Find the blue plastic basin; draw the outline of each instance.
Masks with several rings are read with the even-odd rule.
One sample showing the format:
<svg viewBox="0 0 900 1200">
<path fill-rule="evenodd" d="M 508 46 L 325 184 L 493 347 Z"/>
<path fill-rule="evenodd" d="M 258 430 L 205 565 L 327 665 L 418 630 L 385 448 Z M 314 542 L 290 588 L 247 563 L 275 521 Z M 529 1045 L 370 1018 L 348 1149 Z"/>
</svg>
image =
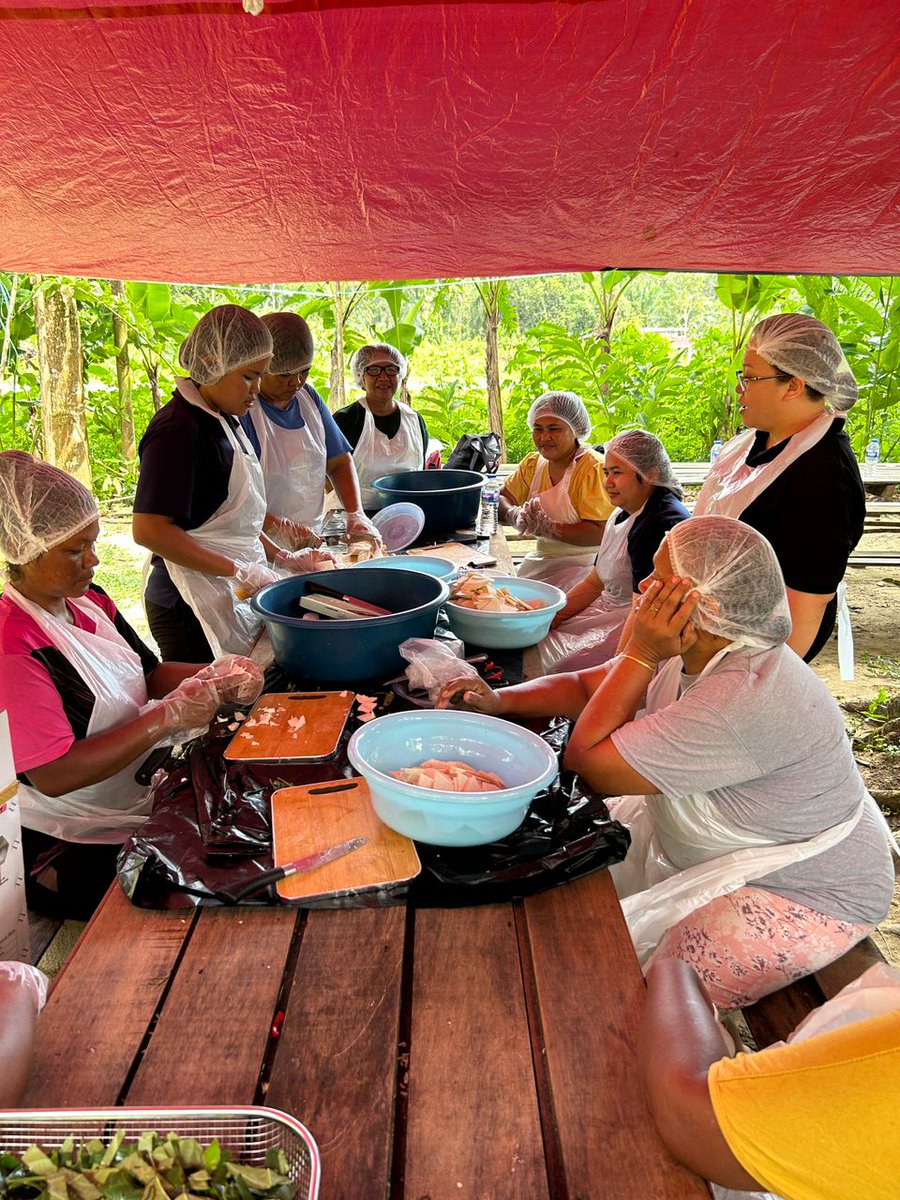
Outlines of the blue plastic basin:
<svg viewBox="0 0 900 1200">
<path fill-rule="evenodd" d="M 375 811 L 386 825 L 405 835 L 425 843 L 448 846 L 481 845 L 506 836 L 520 825 L 534 796 L 555 778 L 558 764 L 555 754 L 539 736 L 510 722 L 481 714 L 443 710 L 394 713 L 377 719 L 355 731 L 348 745 L 348 758 L 355 769 L 366 779 Z M 499 792 L 474 794 L 431 790 L 394 779 L 389 772 L 419 764 L 430 758 L 466 762 L 495 773 L 511 786 Z"/>
<path fill-rule="evenodd" d="M 544 607 L 519 613 L 482 612 L 448 601 L 445 610 L 452 631 L 465 642 L 489 649 L 503 649 L 522 648 L 535 645 L 548 635 L 554 615 L 566 604 L 566 593 L 555 586 L 540 581 L 515 577 L 492 577 L 492 584 L 505 588 L 514 596 L 523 600 L 544 600 Z"/>
<path fill-rule="evenodd" d="M 479 511 L 483 477 L 479 472 L 441 469 L 409 471 L 390 474 L 376 479 L 372 485 L 382 498 L 383 505 L 409 501 L 419 506 L 425 514 L 424 533 L 470 528 L 475 524 Z"/>
<path fill-rule="evenodd" d="M 450 560 L 434 556 L 419 555 L 411 555 L 373 559 L 355 564 L 354 569 L 378 569 L 405 570 L 424 573 L 440 579 L 447 579 L 459 569 L 457 565 Z"/>
<path fill-rule="evenodd" d="M 265 623 L 277 664 L 296 678 L 328 682 L 349 682 L 384 679 L 399 673 L 406 665 L 397 647 L 409 637 L 432 638 L 439 610 L 450 592 L 446 583 L 428 574 L 407 570 L 353 567 L 292 577 L 269 585 L 252 597 L 251 605 Z M 320 583 L 359 599 L 395 610 L 390 616 L 342 620 L 303 620 L 299 600 L 305 593 L 309 582 Z"/>
</svg>

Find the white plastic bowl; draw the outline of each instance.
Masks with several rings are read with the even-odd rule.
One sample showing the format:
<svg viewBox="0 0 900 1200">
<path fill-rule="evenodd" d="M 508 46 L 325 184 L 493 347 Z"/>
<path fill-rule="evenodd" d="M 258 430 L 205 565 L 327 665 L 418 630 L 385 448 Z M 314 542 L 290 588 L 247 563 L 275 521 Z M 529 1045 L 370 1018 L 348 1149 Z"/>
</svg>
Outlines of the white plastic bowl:
<svg viewBox="0 0 900 1200">
<path fill-rule="evenodd" d="M 355 732 L 348 743 L 348 760 L 368 783 L 375 813 L 391 828 L 415 840 L 434 845 L 462 846 L 486 844 L 508 835 L 520 825 L 533 798 L 557 776 L 557 757 L 545 741 L 530 731 L 505 720 L 476 713 L 447 710 L 420 710 L 390 714 L 372 721 Z M 510 787 L 491 793 L 464 793 L 432 790 L 397 780 L 389 772 L 418 765 L 429 758 L 470 762 L 477 768 L 496 772 Z"/>
<path fill-rule="evenodd" d="M 541 581 L 523 578 L 502 576 L 491 579 L 496 587 L 505 587 L 513 595 L 522 600 L 542 600 L 545 604 L 541 608 L 519 613 L 481 612 L 448 600 L 445 608 L 452 631 L 465 642 L 489 649 L 509 649 L 530 647 L 541 641 L 549 632 L 554 615 L 564 607 L 567 598 L 565 591 Z"/>
</svg>

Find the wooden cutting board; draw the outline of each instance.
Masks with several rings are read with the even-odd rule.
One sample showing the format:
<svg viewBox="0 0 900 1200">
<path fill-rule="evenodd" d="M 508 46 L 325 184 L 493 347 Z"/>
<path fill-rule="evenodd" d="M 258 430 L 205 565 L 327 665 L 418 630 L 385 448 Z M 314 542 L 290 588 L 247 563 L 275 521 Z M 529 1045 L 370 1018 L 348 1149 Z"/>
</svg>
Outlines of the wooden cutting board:
<svg viewBox="0 0 900 1200">
<path fill-rule="evenodd" d="M 354 701 L 354 693 L 350 690 L 321 692 L 273 693 L 262 695 L 225 750 L 224 757 L 228 760 L 270 762 L 319 761 L 334 754 Z"/>
<path fill-rule="evenodd" d="M 368 785 L 363 778 L 355 777 L 279 789 L 272 796 L 273 853 L 276 864 L 283 864 L 357 836 L 370 838 L 368 844 L 322 867 L 284 879 L 276 885 L 281 900 L 295 902 L 345 891 L 365 890 L 409 880 L 419 874 L 421 866 L 413 841 L 384 826 L 372 808 Z"/>
<path fill-rule="evenodd" d="M 411 555 L 418 555 L 433 556 L 446 559 L 460 566 L 466 566 L 472 563 L 488 562 L 492 564 L 496 562 L 495 557 L 488 553 L 480 552 L 473 546 L 451 541 L 437 545 L 411 549 L 406 552 Z"/>
</svg>

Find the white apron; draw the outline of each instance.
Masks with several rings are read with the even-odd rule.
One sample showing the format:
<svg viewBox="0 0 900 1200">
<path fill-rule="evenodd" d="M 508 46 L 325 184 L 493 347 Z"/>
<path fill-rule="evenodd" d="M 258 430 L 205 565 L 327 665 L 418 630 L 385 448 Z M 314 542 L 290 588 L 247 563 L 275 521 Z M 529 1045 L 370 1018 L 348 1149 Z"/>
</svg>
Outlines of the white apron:
<svg viewBox="0 0 900 1200">
<path fill-rule="evenodd" d="M 598 598 L 583 611 L 564 622 L 562 626 L 549 634 L 540 645 L 542 664 L 545 672 L 561 672 L 583 670 L 604 663 L 615 654 L 619 638 L 630 611 L 633 595 L 633 570 L 628 550 L 628 535 L 643 507 L 618 524 L 615 519 L 623 510 L 617 509 L 606 522 L 602 541 L 592 567 L 604 585 L 604 589 Z"/>
<path fill-rule="evenodd" d="M 879 818 L 881 812 L 867 793 L 850 818 L 802 842 L 773 844 L 757 834 L 737 828 L 722 818 L 717 803 L 703 792 L 672 800 L 662 795 L 621 797 L 609 802 L 610 814 L 628 827 L 633 840 L 625 860 L 610 869 L 641 965 L 646 966 L 663 933 L 696 909 L 745 885 L 749 880 L 758 879 L 819 854 L 839 843 L 855 829 L 867 805 Z M 654 686 L 653 712 L 665 707 L 677 699 L 682 665 L 678 656 L 662 666 Z M 709 672 L 728 653 L 741 647 L 735 642 L 716 655 L 690 686 Z"/>
<path fill-rule="evenodd" d="M 67 660 L 96 698 L 87 729 L 87 736 L 97 734 L 136 718 L 149 698 L 140 657 L 128 646 L 104 612 L 91 601 L 84 598 L 67 601 L 95 622 L 94 634 L 55 617 L 21 595 L 7 582 L 3 593 L 36 621 L 48 640 Z M 46 796 L 32 786 L 20 785 L 19 794 L 23 826 L 66 841 L 120 843 L 146 819 L 151 806 L 147 787 L 136 782 L 135 773 L 150 751 L 145 751 L 133 762 L 109 778 L 58 797 Z"/>
<path fill-rule="evenodd" d="M 401 415 L 400 426 L 394 437 L 390 439 L 377 428 L 364 396 L 357 399 L 365 412 L 363 429 L 358 442 L 352 453 L 359 481 L 362 506 L 367 510 L 377 509 L 381 503 L 380 494 L 370 486 L 379 477 L 400 472 L 422 469 L 425 453 L 418 416 L 410 406 L 395 400 Z"/>
<path fill-rule="evenodd" d="M 792 436 L 786 448 L 771 462 L 750 468 L 745 461 L 755 439 L 756 430 L 748 430 L 732 439 L 724 446 L 702 487 L 694 508 L 694 516 L 715 515 L 739 518 L 744 511 L 785 469 L 818 443 L 829 431 L 834 421 L 844 419 L 827 410 L 805 428 Z M 849 608 L 846 598 L 846 588 L 841 585 L 838 589 L 838 650 L 841 680 L 854 680 L 853 643 Z"/>
<path fill-rule="evenodd" d="M 516 570 L 520 577 L 538 579 L 565 590 L 583 578 L 598 553 L 593 547 L 578 546 L 555 539 L 538 537 L 534 551 L 527 553 Z M 554 485 L 550 483 L 549 464 L 540 455 L 536 464 L 529 492 L 529 500 L 539 496 L 541 505 L 548 518 L 556 524 L 574 524 L 582 519 L 570 500 L 569 487 L 575 466 L 586 450 L 582 447 L 578 451 L 559 482 Z M 537 483 L 546 476 L 549 486 L 541 490 Z"/>
<path fill-rule="evenodd" d="M 240 562 L 256 562 L 265 567 L 266 560 L 260 536 L 266 513 L 265 489 L 261 464 L 242 431 L 233 429 L 228 421 L 206 403 L 191 380 L 180 378 L 175 381 L 179 393 L 188 401 L 219 420 L 234 451 L 227 497 L 209 520 L 200 527 L 185 531 L 202 546 Z M 165 560 L 169 576 L 181 595 L 197 616 L 216 658 L 228 653 L 248 654 L 262 629 L 262 622 L 257 618 L 247 602 L 237 600 L 227 577 L 209 575 Z"/>
<path fill-rule="evenodd" d="M 297 392 L 294 398 L 304 422 L 304 428 L 287 429 L 270 420 L 261 404 L 254 405 L 249 414 L 260 444 L 260 458 L 269 513 L 303 525 L 319 533 L 323 523 L 323 502 L 326 479 L 326 441 L 323 421 L 317 405 L 304 386 Z"/>
</svg>

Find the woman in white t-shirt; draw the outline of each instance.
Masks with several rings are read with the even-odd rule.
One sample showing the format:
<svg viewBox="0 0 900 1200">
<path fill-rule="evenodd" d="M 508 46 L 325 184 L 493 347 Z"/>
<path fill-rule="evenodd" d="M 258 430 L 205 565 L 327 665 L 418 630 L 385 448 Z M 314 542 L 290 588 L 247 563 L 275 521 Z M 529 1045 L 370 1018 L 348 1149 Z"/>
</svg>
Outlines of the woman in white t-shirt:
<svg viewBox="0 0 900 1200">
<path fill-rule="evenodd" d="M 784 584 L 772 547 L 758 532 L 730 517 L 698 517 L 670 530 L 655 556 L 653 576 L 643 581 L 626 647 L 606 665 L 578 673 L 545 677 L 497 692 L 462 680 L 446 686 L 440 704 L 461 703 L 484 712 L 518 717 L 563 714 L 576 719 L 564 762 L 597 789 L 612 796 L 610 811 L 630 829 L 632 843 L 625 861 L 611 869 L 640 959 L 677 957 L 691 963 L 721 1009 L 739 1008 L 839 957 L 885 917 L 894 883 L 887 827 L 858 774 L 839 708 L 821 680 L 785 645 L 791 626 Z"/>
</svg>

